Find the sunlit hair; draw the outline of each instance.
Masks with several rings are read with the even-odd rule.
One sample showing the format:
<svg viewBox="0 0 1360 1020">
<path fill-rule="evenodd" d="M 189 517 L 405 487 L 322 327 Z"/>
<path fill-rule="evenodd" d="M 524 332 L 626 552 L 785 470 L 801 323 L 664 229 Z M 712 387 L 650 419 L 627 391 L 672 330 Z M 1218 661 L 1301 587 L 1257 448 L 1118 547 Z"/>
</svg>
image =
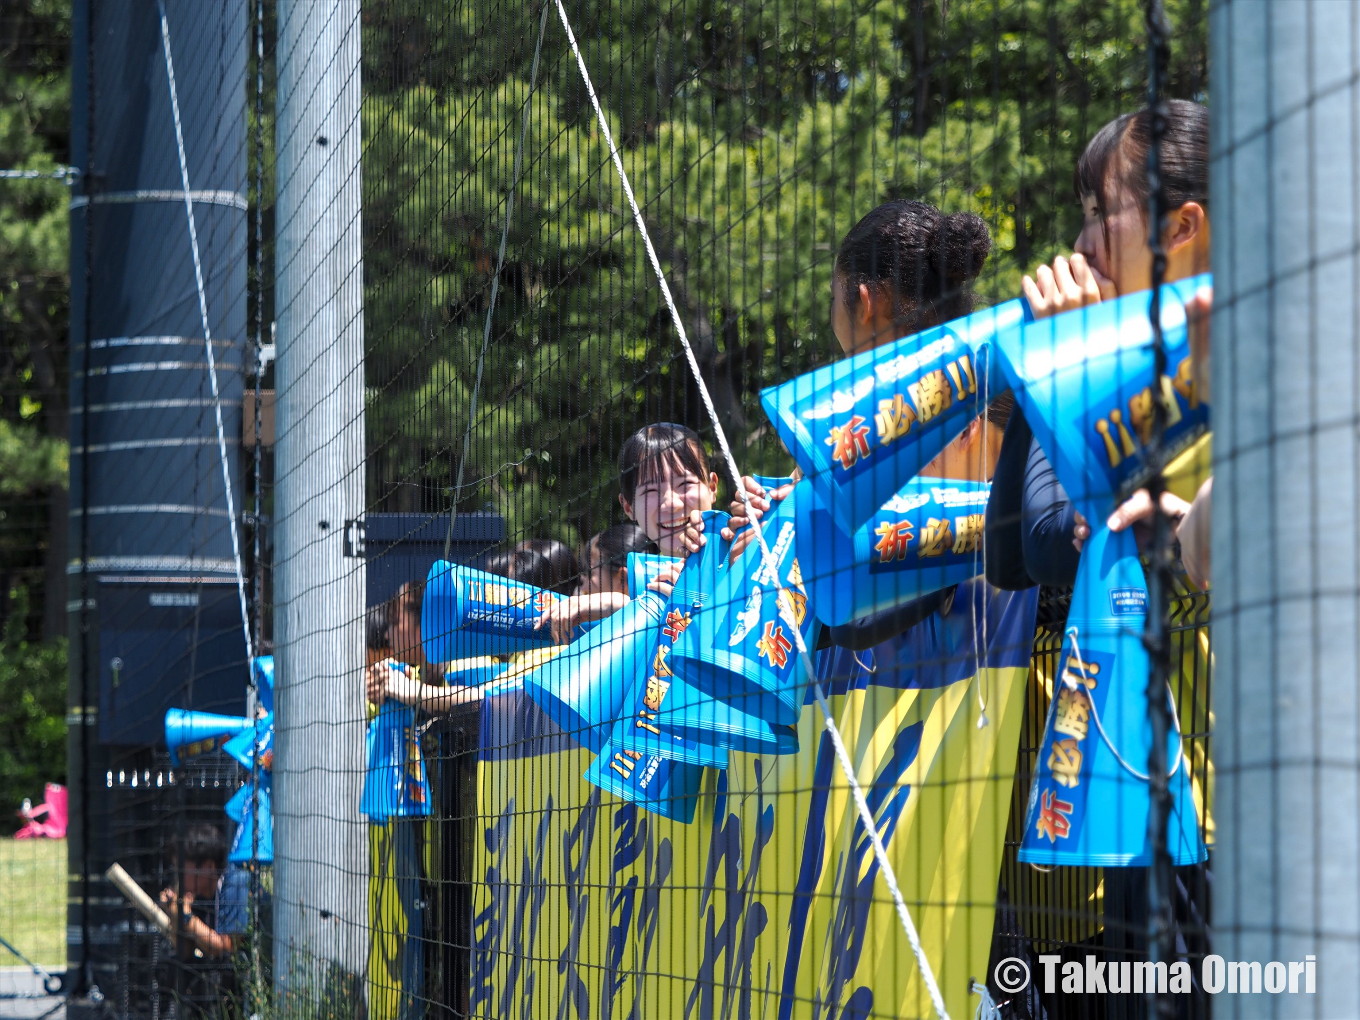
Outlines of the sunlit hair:
<svg viewBox="0 0 1360 1020">
<path fill-rule="evenodd" d="M 1078 201 L 1093 195 L 1102 214 L 1106 214 L 1116 189 L 1130 195 L 1146 215 L 1150 194 L 1146 163 L 1151 143 L 1152 112 L 1146 107 L 1136 112 L 1124 114 L 1103 126 L 1087 145 L 1075 167 L 1074 186 Z M 1166 129 L 1160 149 L 1161 176 L 1167 209 L 1175 210 L 1191 200 L 1208 208 L 1209 140 L 1209 112 L 1203 105 L 1185 100 L 1170 100 L 1167 104 Z"/>
<path fill-rule="evenodd" d="M 894 321 L 906 332 L 915 332 L 967 314 L 974 308 L 970 285 L 981 269 L 991 250 L 991 237 L 984 221 L 972 213 L 945 214 L 933 206 L 918 201 L 896 200 L 879 205 L 862 218 L 843 238 L 835 261 L 836 274 L 845 287 L 844 295 L 847 307 L 855 307 L 860 284 L 879 289 L 891 298 Z"/>
</svg>

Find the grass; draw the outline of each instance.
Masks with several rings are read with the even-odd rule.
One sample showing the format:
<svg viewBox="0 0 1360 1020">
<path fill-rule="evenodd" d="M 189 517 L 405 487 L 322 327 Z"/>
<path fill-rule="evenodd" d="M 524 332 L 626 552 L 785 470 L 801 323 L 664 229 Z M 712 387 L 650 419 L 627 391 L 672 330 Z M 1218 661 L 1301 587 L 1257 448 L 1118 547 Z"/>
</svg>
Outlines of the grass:
<svg viewBox="0 0 1360 1020">
<path fill-rule="evenodd" d="M 0 935 L 31 960 L 49 969 L 65 967 L 66 950 L 67 841 L 46 839 L 18 840 L 3 838 L 0 842 Z M 21 961 L 0 946 L 0 966 L 21 965 Z"/>
</svg>

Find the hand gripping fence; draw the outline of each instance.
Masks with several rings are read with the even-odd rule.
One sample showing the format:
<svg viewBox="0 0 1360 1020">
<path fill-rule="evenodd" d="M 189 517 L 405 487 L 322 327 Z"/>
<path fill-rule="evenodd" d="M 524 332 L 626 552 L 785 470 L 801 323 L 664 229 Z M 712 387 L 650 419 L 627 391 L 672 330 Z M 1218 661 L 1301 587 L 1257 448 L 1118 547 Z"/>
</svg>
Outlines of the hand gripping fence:
<svg viewBox="0 0 1360 1020">
<path fill-rule="evenodd" d="M 872 846 L 873 852 L 916 960 L 939 1020 L 949 1020 L 943 998 L 900 889 L 874 819 L 814 668 L 800 630 L 794 620 L 793 608 L 786 587 L 779 588 L 779 610 L 791 629 L 800 661 L 811 685 L 827 732 Z M 605 116 L 561 0 L 553 0 L 582 77 L 633 216 L 674 325 L 725 463 L 736 480 L 741 500 L 750 513 L 750 498 L 740 481 L 741 475 L 694 354 Z M 778 578 L 778 564 L 774 559 L 757 516 L 749 516 L 766 571 Z"/>
<path fill-rule="evenodd" d="M 207 304 L 179 107 L 166 8 L 163 0 L 158 0 L 158 9 L 184 199 L 201 322 L 204 333 L 206 356 L 213 399 L 217 443 L 219 449 L 243 632 L 248 661 L 253 659 L 254 653 L 247 602 L 242 558 L 225 441 L 221 402 Z"/>
</svg>

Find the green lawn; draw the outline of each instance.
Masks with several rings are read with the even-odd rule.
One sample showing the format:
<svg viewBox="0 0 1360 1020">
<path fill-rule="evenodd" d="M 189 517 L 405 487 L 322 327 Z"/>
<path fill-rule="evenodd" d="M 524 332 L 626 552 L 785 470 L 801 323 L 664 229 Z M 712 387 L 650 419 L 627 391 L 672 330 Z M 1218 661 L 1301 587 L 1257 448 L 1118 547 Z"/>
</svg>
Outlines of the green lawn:
<svg viewBox="0 0 1360 1020">
<path fill-rule="evenodd" d="M 32 960 L 46 967 L 64 967 L 66 955 L 67 841 L 46 839 L 18 840 L 3 838 L 0 842 L 0 935 Z M 0 966 L 20 965 L 21 961 L 0 946 Z"/>
</svg>

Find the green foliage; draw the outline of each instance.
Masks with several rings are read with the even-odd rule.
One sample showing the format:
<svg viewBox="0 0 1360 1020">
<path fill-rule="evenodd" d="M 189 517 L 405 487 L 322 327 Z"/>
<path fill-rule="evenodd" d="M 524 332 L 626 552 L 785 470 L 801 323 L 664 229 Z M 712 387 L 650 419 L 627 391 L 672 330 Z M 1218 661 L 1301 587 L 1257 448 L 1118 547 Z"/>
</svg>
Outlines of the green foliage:
<svg viewBox="0 0 1360 1020">
<path fill-rule="evenodd" d="M 70 81 L 68 71 L 70 0 L 21 0 L 6 5 L 5 15 L 0 20 L 0 154 L 0 168 L 54 171 L 63 163 L 69 129 Z M 67 191 L 59 180 L 4 180 L 0 216 L 0 265 L 4 266 L 11 294 L 0 296 L 0 306 L 8 323 L 16 323 L 21 309 L 13 305 L 23 276 L 66 275 L 68 254 Z"/>
<path fill-rule="evenodd" d="M 776 472 L 788 461 L 763 429 L 756 391 L 834 355 L 827 313 L 831 265 L 838 240 L 859 217 L 885 198 L 910 197 L 981 214 L 992 228 L 996 250 L 977 289 L 990 302 L 1017 294 L 1020 275 L 1068 246 L 1081 216 L 1071 194 L 1072 169 L 1089 136 L 1113 115 L 1141 104 L 1145 65 L 1142 5 L 1129 1 L 802 0 L 798 3 L 610 0 L 566 5 L 721 418 L 744 464 Z M 491 505 L 508 516 L 512 533 L 575 539 L 607 524 L 616 513 L 613 457 L 624 435 L 643 423 L 665 418 L 705 425 L 672 328 L 555 11 L 550 9 L 536 91 L 529 90 L 539 6 L 390 0 L 365 9 L 365 205 L 371 498 L 382 508 L 445 510 L 461 453 L 524 102 L 530 102 L 524 154 L 465 475 L 464 510 Z M 1179 42 L 1172 78 L 1176 94 L 1202 96 L 1206 24 L 1198 0 L 1169 3 Z"/>
<path fill-rule="evenodd" d="M 61 590 L 45 591 L 48 583 L 60 587 L 64 565 L 64 526 L 60 488 L 66 485 L 68 265 L 68 190 L 61 179 L 0 179 L 0 594 L 18 582 L 29 588 L 36 618 L 47 602 L 47 628 L 61 627 Z M 70 0 L 9 0 L 0 6 L 0 168 L 52 172 L 68 163 L 69 107 Z M 57 513 L 48 513 L 52 499 L 57 499 Z"/>
<path fill-rule="evenodd" d="M 21 588 L 10 591 L 5 622 L 0 631 L 0 827 L 12 832 L 17 823 L 13 813 L 25 797 L 40 801 L 44 782 L 66 783 L 66 720 L 67 652 L 65 639 L 44 643 L 30 642 L 26 635 L 27 591 Z"/>
<path fill-rule="evenodd" d="M 21 496 L 52 486 L 66 484 L 68 468 L 68 445 L 64 439 L 42 435 L 35 427 L 22 423 L 16 424 L 0 419 L 0 496 Z"/>
</svg>

